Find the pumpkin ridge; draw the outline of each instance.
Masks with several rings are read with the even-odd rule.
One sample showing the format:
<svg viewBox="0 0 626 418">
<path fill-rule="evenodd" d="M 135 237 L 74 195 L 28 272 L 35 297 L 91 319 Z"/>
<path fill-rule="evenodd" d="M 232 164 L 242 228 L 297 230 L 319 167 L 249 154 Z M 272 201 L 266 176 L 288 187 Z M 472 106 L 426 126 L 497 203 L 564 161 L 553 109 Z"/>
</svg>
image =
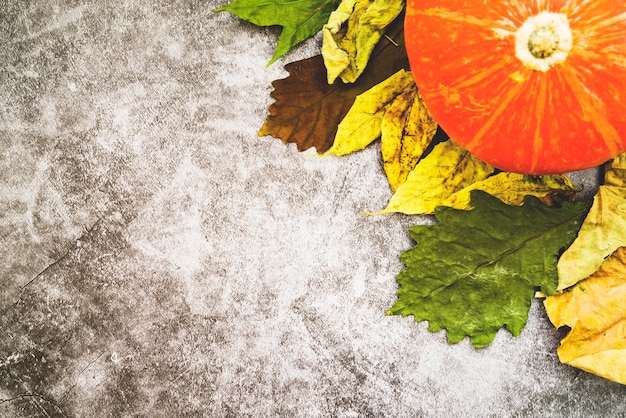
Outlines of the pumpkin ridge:
<svg viewBox="0 0 626 418">
<path fill-rule="evenodd" d="M 473 86 L 479 84 L 487 79 L 492 75 L 504 69 L 511 64 L 505 60 L 501 60 L 496 63 L 490 67 L 478 72 L 470 77 L 455 83 L 451 83 L 450 87 L 458 90 Z"/>
<path fill-rule="evenodd" d="M 418 10 L 409 10 L 407 13 L 414 15 L 419 15 L 438 18 L 443 20 L 469 24 L 485 28 L 491 30 L 497 29 L 509 32 L 515 29 L 511 28 L 507 28 L 500 22 L 489 19 L 482 19 L 474 16 L 468 15 L 442 8 L 428 8 L 430 9 Z"/>
<path fill-rule="evenodd" d="M 596 17 L 594 23 L 587 21 L 581 23 L 581 26 L 584 26 L 585 33 L 591 33 L 593 32 L 601 34 L 606 32 L 610 27 L 621 22 L 626 21 L 626 12 L 622 13 L 611 17 L 609 12 L 606 17 Z M 572 19 L 571 21 L 576 21 Z"/>
<path fill-rule="evenodd" d="M 505 111 L 510 103 L 517 98 L 524 87 L 524 83 L 517 83 L 504 97 L 499 103 L 492 114 L 480 129 L 466 145 L 468 150 L 472 150 L 478 148 L 480 140 L 490 130 L 492 126 L 500 117 Z"/>
<path fill-rule="evenodd" d="M 536 122 L 532 148 L 533 152 L 530 167 L 530 171 L 536 171 L 539 163 L 540 152 L 542 147 L 541 125 L 540 120 Z M 540 77 L 539 93 L 537 95 L 537 110 L 535 113 L 535 117 L 541 118 L 544 114 L 546 110 L 546 106 L 548 86 L 548 77 Z"/>
<path fill-rule="evenodd" d="M 626 11 L 614 16 L 607 15 L 604 19 L 591 19 L 586 16 L 581 16 L 577 19 L 571 18 L 572 29 L 578 39 L 574 48 L 580 52 L 588 50 L 593 50 L 607 46 L 623 43 L 624 35 L 624 28 L 626 25 Z"/>
<path fill-rule="evenodd" d="M 601 136 L 604 143 L 612 154 L 617 154 L 620 148 L 623 148 L 621 138 L 618 132 L 605 115 L 604 111 L 597 109 L 600 105 L 594 102 L 583 84 L 578 78 L 573 70 L 564 68 L 563 71 L 563 76 L 573 91 L 575 96 L 589 121 Z"/>
</svg>

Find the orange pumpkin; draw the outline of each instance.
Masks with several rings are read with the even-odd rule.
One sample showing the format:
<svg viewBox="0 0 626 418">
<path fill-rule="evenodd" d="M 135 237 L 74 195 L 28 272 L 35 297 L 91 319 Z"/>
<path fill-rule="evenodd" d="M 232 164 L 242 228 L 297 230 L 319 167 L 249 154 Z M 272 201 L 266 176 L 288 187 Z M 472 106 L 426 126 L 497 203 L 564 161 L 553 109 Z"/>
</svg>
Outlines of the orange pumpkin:
<svg viewBox="0 0 626 418">
<path fill-rule="evenodd" d="M 626 0 L 408 0 L 405 27 L 406 48 L 414 77 L 427 106 L 435 119 L 450 137 L 481 159 L 503 170 L 531 174 L 563 173 L 598 166 L 626 149 Z"/>
</svg>

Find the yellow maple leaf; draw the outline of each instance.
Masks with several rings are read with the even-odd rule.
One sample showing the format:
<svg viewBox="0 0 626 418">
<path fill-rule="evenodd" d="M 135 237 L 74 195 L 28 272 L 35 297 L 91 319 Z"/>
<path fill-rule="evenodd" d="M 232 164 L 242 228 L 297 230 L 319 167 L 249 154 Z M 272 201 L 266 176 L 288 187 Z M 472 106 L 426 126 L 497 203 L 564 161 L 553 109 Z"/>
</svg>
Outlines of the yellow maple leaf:
<svg viewBox="0 0 626 418">
<path fill-rule="evenodd" d="M 622 154 L 607 164 L 604 184 L 600 186 L 594 198 L 593 204 L 579 231 L 578 236 L 571 246 L 563 253 L 558 262 L 558 272 L 559 278 L 558 289 L 561 290 L 571 286 L 595 272 L 607 256 L 612 253 L 619 247 L 626 245 L 626 154 Z"/>
<path fill-rule="evenodd" d="M 414 84 L 394 100 L 385 111 L 381 126 L 381 151 L 384 163 L 384 167 L 391 189 L 395 192 L 400 184 L 404 183 L 430 143 L 437 130 L 437 124 L 427 109 Z"/>
<path fill-rule="evenodd" d="M 547 314 L 555 327 L 569 326 L 571 330 L 561 342 L 558 352 L 560 361 L 589 372 L 626 385 L 626 247 L 620 247 L 606 259 L 594 274 L 562 293 L 547 297 L 544 302 Z"/>
<path fill-rule="evenodd" d="M 348 112 L 339 124 L 332 147 L 321 155 L 343 155 L 363 149 L 372 142 L 381 136 L 381 125 L 387 107 L 397 99 L 406 89 L 410 89 L 414 84 L 411 73 L 404 70 L 400 71 L 358 96 Z"/>
<path fill-rule="evenodd" d="M 476 158 L 466 150 L 452 141 L 448 140 L 436 145 L 430 153 L 419 162 L 409 174 L 406 181 L 399 186 L 384 210 L 371 214 L 381 214 L 395 212 L 399 212 L 407 214 L 433 214 L 435 208 L 454 193 L 478 181 L 485 179 L 493 172 L 494 168 Z"/>
<path fill-rule="evenodd" d="M 330 85 L 339 77 L 343 82 L 350 83 L 356 81 L 366 67 L 374 48 L 382 36 L 386 27 L 400 14 L 404 7 L 404 0 L 343 0 L 335 11 L 331 13 L 328 21 L 322 30 L 323 37 L 322 54 L 327 71 L 327 80 Z"/>
<path fill-rule="evenodd" d="M 508 205 L 519 206 L 523 204 L 525 196 L 530 195 L 537 197 L 546 205 L 551 206 L 557 203 L 574 200 L 578 191 L 567 176 L 562 175 L 542 176 L 531 176 L 507 172 L 501 172 L 486 179 L 476 182 L 453 194 L 443 201 L 442 205 L 449 206 L 459 209 L 471 209 L 470 194 L 471 190 L 482 190 L 498 198 Z"/>
</svg>

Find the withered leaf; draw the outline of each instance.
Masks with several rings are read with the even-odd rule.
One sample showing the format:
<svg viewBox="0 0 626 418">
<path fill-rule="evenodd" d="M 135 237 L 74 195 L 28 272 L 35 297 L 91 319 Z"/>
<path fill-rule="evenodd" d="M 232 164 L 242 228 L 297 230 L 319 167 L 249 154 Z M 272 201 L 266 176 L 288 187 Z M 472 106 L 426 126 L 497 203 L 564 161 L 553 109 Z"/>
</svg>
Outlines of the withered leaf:
<svg viewBox="0 0 626 418">
<path fill-rule="evenodd" d="M 327 84 L 326 72 L 321 55 L 288 64 L 284 67 L 289 73 L 289 77 L 272 82 L 274 89 L 270 96 L 276 100 L 269 107 L 269 113 L 264 124 L 259 132 L 260 136 L 270 135 L 287 143 L 295 143 L 300 152 L 313 147 L 320 153 L 326 152 L 332 145 L 339 125 L 351 107 L 357 96 L 384 80 L 401 69 L 409 67 L 404 45 L 403 28 L 404 17 L 402 13 L 387 29 L 386 36 L 377 45 L 373 52 L 368 66 L 356 83 L 346 84 L 339 81 L 331 85 Z"/>
<path fill-rule="evenodd" d="M 626 385 L 626 303 L 626 247 L 620 247 L 606 259 L 595 273 L 562 293 L 547 297 L 544 302 L 547 314 L 555 327 L 569 326 L 571 330 L 562 341 L 558 351 L 559 359 L 564 363 Z"/>
<path fill-rule="evenodd" d="M 399 186 L 385 209 L 373 214 L 382 214 L 396 212 L 413 215 L 433 214 L 436 207 L 441 206 L 443 201 L 447 199 L 454 193 L 478 181 L 483 180 L 493 173 L 493 167 L 479 160 L 455 142 L 448 140 L 436 145 L 430 153 L 421 160 L 409 174 L 406 181 Z"/>
<path fill-rule="evenodd" d="M 405 182 L 409 174 L 421 158 L 433 139 L 437 131 L 437 124 L 428 111 L 414 83 L 408 88 L 386 109 L 381 126 L 381 151 L 384 163 L 384 167 L 391 189 L 395 192 L 399 186 Z"/>
<path fill-rule="evenodd" d="M 342 0 L 337 9 L 331 13 L 328 22 L 322 29 L 323 37 L 322 53 L 327 71 L 329 84 L 333 83 L 338 77 L 346 83 L 351 83 L 357 80 L 367 66 L 371 53 L 383 34 L 386 28 L 398 15 L 404 9 L 404 0 Z"/>
<path fill-rule="evenodd" d="M 594 198 L 593 204 L 574 242 L 562 255 L 558 262 L 559 282 L 558 288 L 561 290 L 571 286 L 589 276 L 597 270 L 607 256 L 614 252 L 618 247 L 626 246 L 626 188 L 624 184 L 626 180 L 626 154 L 622 154 L 607 164 L 604 184 L 600 186 Z"/>
<path fill-rule="evenodd" d="M 358 96 L 350 109 L 339 125 L 333 145 L 324 155 L 343 155 L 364 149 L 368 145 L 381 136 L 383 119 L 389 107 L 401 97 L 406 91 L 415 90 L 412 74 L 404 70 L 400 70 L 392 76 Z M 406 101 L 402 105 L 407 106 Z"/>
<path fill-rule="evenodd" d="M 531 195 L 538 198 L 549 207 L 567 201 L 573 201 L 577 195 L 578 191 L 567 176 L 563 175 L 539 176 L 532 176 L 507 172 L 501 172 L 477 182 L 453 194 L 441 204 L 445 206 L 449 206 L 459 209 L 471 209 L 470 194 L 472 190 L 482 190 L 498 198 L 508 205 L 517 206 L 523 204 L 525 196 Z"/>
</svg>

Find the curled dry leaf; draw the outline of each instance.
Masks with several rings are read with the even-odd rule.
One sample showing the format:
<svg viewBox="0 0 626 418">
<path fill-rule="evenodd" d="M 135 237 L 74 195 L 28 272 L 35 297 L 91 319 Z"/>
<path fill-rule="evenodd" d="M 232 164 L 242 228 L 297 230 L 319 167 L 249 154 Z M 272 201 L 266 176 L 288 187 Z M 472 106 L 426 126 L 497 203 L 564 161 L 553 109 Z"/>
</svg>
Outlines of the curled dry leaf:
<svg viewBox="0 0 626 418">
<path fill-rule="evenodd" d="M 438 125 L 427 110 L 415 85 L 413 83 L 388 107 L 383 117 L 381 128 L 381 151 L 384 163 L 384 167 L 391 189 L 395 192 L 401 183 L 405 182 L 409 174 L 423 155 L 436 133 Z"/>
<path fill-rule="evenodd" d="M 470 193 L 474 190 L 482 190 L 496 197 L 507 204 L 517 206 L 522 205 L 526 196 L 535 196 L 548 206 L 574 200 L 578 192 L 569 178 L 563 175 L 545 176 L 533 176 L 504 172 L 493 175 L 494 168 L 476 158 L 466 150 L 452 141 L 446 141 L 435 146 L 432 152 L 419 162 L 409 174 L 406 181 L 400 185 L 384 210 L 375 214 L 398 212 L 409 214 L 432 214 L 436 206 L 447 206 L 459 209 L 471 209 Z"/>
<path fill-rule="evenodd" d="M 543 176 L 532 176 L 507 172 L 501 172 L 484 180 L 475 183 L 453 194 L 443 201 L 442 205 L 449 206 L 459 209 L 471 209 L 470 192 L 474 190 L 482 190 L 498 198 L 508 205 L 518 206 L 523 203 L 525 196 L 531 195 L 537 197 L 545 204 L 550 206 L 575 199 L 578 191 L 567 176 L 563 175 Z"/>
<path fill-rule="evenodd" d="M 558 353 L 561 362 L 626 385 L 626 247 L 620 247 L 604 261 L 599 270 L 563 293 L 547 297 L 544 302 L 548 316 L 555 327 L 570 326 L 571 330 L 561 342 Z"/>
<path fill-rule="evenodd" d="M 493 172 L 494 168 L 476 158 L 466 150 L 452 141 L 445 141 L 436 145 L 430 153 L 419 162 L 409 174 L 406 181 L 399 186 L 384 210 L 372 214 L 382 214 L 394 212 L 400 212 L 406 214 L 432 214 L 437 206 L 441 206 L 443 201 L 448 198 L 454 193 L 478 181 L 486 179 Z"/>
<path fill-rule="evenodd" d="M 610 186 L 622 188 L 626 188 L 626 153 L 619 155 L 611 160 L 605 167 L 605 175 L 604 184 Z"/>
<path fill-rule="evenodd" d="M 558 262 L 559 280 L 558 288 L 561 290 L 571 286 L 594 273 L 603 262 L 605 258 L 618 248 L 626 245 L 626 188 L 624 184 L 626 180 L 626 153 L 617 157 L 607 164 L 604 184 L 600 186 L 594 198 L 593 204 L 583 224 L 576 240 L 563 254 Z"/>
<path fill-rule="evenodd" d="M 333 145 L 324 155 L 345 155 L 362 149 L 381 136 L 381 126 L 384 114 L 389 105 L 407 89 L 414 85 L 413 79 L 410 73 L 404 70 L 400 70 L 392 76 L 358 96 L 349 111 L 339 125 Z"/>
<path fill-rule="evenodd" d="M 338 78 L 347 83 L 355 82 L 367 66 L 374 48 L 382 36 L 387 26 L 404 10 L 404 0 L 343 0 L 336 10 L 331 13 L 327 24 L 322 28 L 323 38 L 322 53 L 327 71 L 327 80 L 330 85 Z"/>
</svg>

